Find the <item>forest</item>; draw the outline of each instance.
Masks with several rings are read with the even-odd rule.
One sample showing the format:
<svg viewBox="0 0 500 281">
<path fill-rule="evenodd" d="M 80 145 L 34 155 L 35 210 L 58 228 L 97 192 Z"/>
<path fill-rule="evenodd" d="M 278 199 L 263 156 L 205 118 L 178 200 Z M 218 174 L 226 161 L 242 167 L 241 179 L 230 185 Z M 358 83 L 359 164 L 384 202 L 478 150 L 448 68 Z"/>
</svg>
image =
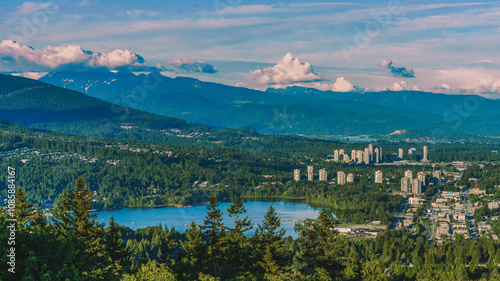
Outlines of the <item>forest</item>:
<svg viewBox="0 0 500 281">
<path fill-rule="evenodd" d="M 15 265 L 10 264 L 7 255 L 2 255 L 1 280 L 214 280 L 499 280 L 500 242 L 491 239 L 467 240 L 459 236 L 452 242 L 446 239 L 443 244 L 429 243 L 422 234 L 411 235 L 406 229 L 386 230 L 373 239 L 349 239 L 332 230 L 336 223 L 330 209 L 323 208 L 312 225 L 302 230 L 298 239 L 286 237 L 274 208 L 270 205 L 261 223 L 256 225 L 247 218 L 244 203 L 236 197 L 232 198 L 231 205 L 225 210 L 220 210 L 216 196 L 211 196 L 203 224 L 199 225 L 192 222 L 184 234 L 162 225 L 134 230 L 120 227 L 111 215 L 107 226 L 96 221 L 96 214 L 91 214 L 93 196 L 84 179 L 80 177 L 73 188 L 59 196 L 50 220 L 28 202 L 25 191 L 21 188 L 16 189 L 15 215 L 2 208 L 0 238 L 7 242 L 9 235 L 8 218 L 16 217 L 15 256 Z M 222 212 L 228 212 L 229 216 L 235 223 L 234 227 L 227 227 L 222 218 Z M 257 229 L 253 236 L 246 235 L 251 228 Z M 2 252 L 6 253 L 12 250 L 3 245 Z M 7 270 L 14 267 L 15 274 Z"/>
</svg>

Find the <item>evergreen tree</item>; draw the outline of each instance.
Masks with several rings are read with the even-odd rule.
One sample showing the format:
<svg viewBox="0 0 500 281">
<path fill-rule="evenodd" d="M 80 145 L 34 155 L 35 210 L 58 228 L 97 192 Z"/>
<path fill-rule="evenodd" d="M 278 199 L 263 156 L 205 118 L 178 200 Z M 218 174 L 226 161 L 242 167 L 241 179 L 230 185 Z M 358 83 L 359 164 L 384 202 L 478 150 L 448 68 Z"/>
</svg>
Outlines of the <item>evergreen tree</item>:
<svg viewBox="0 0 500 281">
<path fill-rule="evenodd" d="M 377 260 L 376 256 L 372 253 L 370 253 L 369 261 L 367 261 L 363 268 L 362 274 L 363 278 L 363 280 L 372 281 L 382 281 L 387 279 L 386 276 L 382 270 L 380 266 L 380 262 Z"/>
<path fill-rule="evenodd" d="M 257 227 L 253 240 L 256 249 L 254 251 L 255 258 L 259 261 L 263 261 L 265 255 L 268 247 L 273 260 L 277 263 L 275 264 L 280 268 L 284 266 L 289 262 L 288 257 L 289 253 L 285 247 L 285 241 L 284 236 L 286 232 L 284 228 L 280 228 L 281 222 L 272 203 L 271 203 L 266 212 L 263 223 Z"/>
<path fill-rule="evenodd" d="M 236 197 L 232 197 L 232 204 L 227 209 L 230 217 L 234 217 L 235 221 L 235 226 L 232 228 L 226 228 L 229 242 L 228 260 L 230 263 L 226 269 L 232 271 L 231 274 L 241 272 L 242 270 L 247 268 L 250 263 L 251 250 L 249 244 L 249 239 L 244 233 L 253 228 L 251 221 L 248 216 L 242 217 L 247 212 L 243 205 L 243 202 Z"/>
<path fill-rule="evenodd" d="M 355 250 L 352 250 L 349 255 L 348 261 L 343 271 L 343 274 L 346 279 L 355 281 L 356 280 L 360 280 L 361 278 L 362 269 L 363 265 L 361 260 L 359 256 Z"/>
<path fill-rule="evenodd" d="M 15 208 L 14 213 L 16 220 L 17 218 L 17 223 L 20 228 L 24 228 L 25 226 L 31 219 L 34 214 L 34 210 L 32 209 L 33 205 L 34 204 L 30 203 L 26 202 L 28 201 L 26 194 L 24 190 L 20 185 L 17 189 L 16 193 Z"/>
<path fill-rule="evenodd" d="M 131 251 L 127 246 L 122 239 L 122 235 L 118 224 L 114 220 L 113 214 L 109 216 L 109 226 L 105 230 L 104 239 L 105 251 L 109 257 L 109 261 L 113 268 L 113 272 L 112 276 L 115 278 L 119 278 L 125 270 L 126 272 L 130 266 L 130 262 L 129 258 Z"/>
<path fill-rule="evenodd" d="M 160 251 L 159 258 L 160 256 L 160 261 L 165 264 L 170 268 L 174 269 L 176 265 L 175 264 L 176 260 L 179 258 L 177 254 L 176 256 L 176 251 L 178 243 L 174 240 L 172 232 L 169 232 L 167 228 L 165 226 L 164 237 L 164 241 L 161 242 Z M 200 236 L 201 238 L 201 234 L 200 232 Z"/>
<path fill-rule="evenodd" d="M 203 231 L 203 237 L 207 242 L 208 266 L 209 270 L 212 275 L 217 277 L 224 273 L 223 268 L 226 263 L 227 259 L 226 255 L 227 251 L 227 241 L 224 229 L 222 214 L 221 210 L 218 208 L 219 204 L 215 195 L 212 195 L 207 207 L 208 211 L 204 223 L 202 227 Z"/>
<path fill-rule="evenodd" d="M 280 275 L 282 272 L 279 267 L 274 260 L 273 254 L 272 254 L 270 245 L 268 245 L 267 244 L 265 253 L 262 260 L 258 262 L 258 265 L 262 267 L 266 276 L 270 275 L 273 276 Z"/>
<path fill-rule="evenodd" d="M 43 213 L 41 209 L 37 209 L 35 214 L 32 218 L 30 226 L 32 228 L 39 231 L 48 229 L 47 228 L 47 219 L 45 215 Z"/>
<path fill-rule="evenodd" d="M 184 253 L 181 261 L 183 266 L 178 266 L 179 271 L 179 275 L 185 280 L 191 280 L 196 276 L 197 272 L 192 272 L 195 268 L 201 271 L 206 267 L 207 259 L 206 248 L 206 244 L 203 240 L 201 228 L 193 221 L 192 221 L 189 227 L 185 232 L 186 237 L 186 241 L 181 241 L 180 243 Z"/>
<path fill-rule="evenodd" d="M 316 270 L 316 268 L 320 267 L 328 271 L 331 277 L 339 276 L 342 268 L 339 257 L 340 245 L 337 239 L 337 235 L 333 228 L 333 222 L 331 214 L 323 207 L 315 223 L 311 229 L 305 230 L 306 235 L 303 240 L 305 247 L 299 259 L 303 264 L 301 271 L 307 274 L 313 274 Z"/>
</svg>

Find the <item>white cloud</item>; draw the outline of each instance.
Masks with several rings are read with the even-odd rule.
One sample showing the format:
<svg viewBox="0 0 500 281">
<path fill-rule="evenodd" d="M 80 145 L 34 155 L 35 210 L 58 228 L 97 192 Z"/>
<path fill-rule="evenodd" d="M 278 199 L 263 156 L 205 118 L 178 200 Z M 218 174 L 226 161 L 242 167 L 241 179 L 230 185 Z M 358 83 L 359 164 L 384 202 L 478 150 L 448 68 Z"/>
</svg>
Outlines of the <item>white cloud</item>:
<svg viewBox="0 0 500 281">
<path fill-rule="evenodd" d="M 405 81 L 401 81 L 398 83 L 394 83 L 391 88 L 390 86 L 389 89 L 392 91 L 399 91 L 408 90 L 408 87 L 406 82 Z"/>
<path fill-rule="evenodd" d="M 456 68 L 458 69 L 442 70 L 439 71 L 439 78 L 446 82 L 448 84 L 442 84 L 440 88 L 446 91 L 461 92 L 472 94 L 500 93 L 500 72 L 482 68 Z M 453 86 L 448 85 L 453 83 Z"/>
<path fill-rule="evenodd" d="M 323 91 L 345 92 L 349 92 L 354 90 L 355 89 L 352 83 L 344 78 L 345 77 L 338 77 L 335 83 L 330 83 L 332 84 L 326 83 L 317 82 L 305 83 L 296 83 L 288 86 L 297 86 L 309 88 L 314 88 Z"/>
<path fill-rule="evenodd" d="M 44 9 L 48 9 L 54 4 L 48 3 L 39 3 L 27 1 L 22 4 L 22 5 L 18 7 L 18 10 L 19 14 L 24 15 L 29 15 L 33 14 L 38 11 Z"/>
<path fill-rule="evenodd" d="M 314 72 L 310 63 L 302 62 L 297 58 L 293 58 L 292 53 L 287 53 L 276 65 L 260 70 L 250 71 L 250 78 L 259 84 L 286 84 L 290 83 L 314 81 L 321 80 L 322 76 Z"/>
<path fill-rule="evenodd" d="M 236 87 L 241 87 L 248 88 L 248 87 L 247 83 L 242 82 L 238 82 L 237 84 L 236 82 Z"/>
<path fill-rule="evenodd" d="M 5 40 L 0 43 L 0 62 L 10 63 L 12 67 L 21 66 L 25 67 L 40 68 L 48 70 L 53 70 L 62 67 L 69 68 L 73 70 L 85 68 L 103 68 L 112 69 L 124 67 L 134 68 L 146 66 L 143 58 L 135 53 L 128 50 L 115 50 L 109 53 L 94 52 L 83 50 L 79 45 L 73 44 L 54 46 L 48 46 L 41 49 L 35 49 L 29 46 L 20 44 L 11 40 Z"/>
<path fill-rule="evenodd" d="M 48 73 L 46 72 L 25 72 L 21 73 L 12 73 L 13 76 L 18 76 L 27 78 L 37 80 L 42 77 L 46 75 Z"/>
<path fill-rule="evenodd" d="M 211 73 L 216 73 L 217 71 L 216 67 L 204 61 L 198 60 L 192 60 L 185 58 L 181 60 L 181 59 L 174 58 L 167 62 L 167 65 L 174 66 L 180 69 L 184 72 L 198 72 Z"/>
</svg>

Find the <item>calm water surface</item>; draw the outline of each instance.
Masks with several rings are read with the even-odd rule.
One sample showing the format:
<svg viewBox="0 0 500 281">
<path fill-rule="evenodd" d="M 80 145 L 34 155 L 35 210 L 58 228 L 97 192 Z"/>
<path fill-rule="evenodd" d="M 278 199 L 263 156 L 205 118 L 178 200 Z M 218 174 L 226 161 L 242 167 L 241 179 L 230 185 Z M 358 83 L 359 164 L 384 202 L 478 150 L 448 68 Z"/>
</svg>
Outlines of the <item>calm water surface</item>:
<svg viewBox="0 0 500 281">
<path fill-rule="evenodd" d="M 184 232 L 188 228 L 188 224 L 193 220 L 198 224 L 203 224 L 204 219 L 207 212 L 207 203 L 189 207 L 183 207 L 179 208 L 175 207 L 153 208 L 129 208 L 117 210 L 99 211 L 98 221 L 108 223 L 108 217 L 112 214 L 118 224 L 126 226 L 132 229 L 143 228 L 156 225 L 160 223 L 164 226 L 173 227 L 178 231 Z M 272 202 L 273 205 L 278 215 L 281 219 L 293 220 L 311 218 L 317 218 L 320 208 L 316 208 L 304 203 L 276 202 Z M 257 225 L 262 223 L 263 218 L 271 202 L 252 201 L 244 202 L 244 206 L 247 210 L 247 214 L 254 224 L 254 228 L 249 232 L 253 233 Z M 226 208 L 230 206 L 230 202 L 219 202 L 219 207 L 223 213 L 223 223 L 228 226 L 234 226 L 234 219 L 228 217 Z M 293 229 L 295 221 L 282 221 L 280 226 L 286 229 L 286 235 L 290 235 L 295 238 L 298 236 Z"/>
</svg>

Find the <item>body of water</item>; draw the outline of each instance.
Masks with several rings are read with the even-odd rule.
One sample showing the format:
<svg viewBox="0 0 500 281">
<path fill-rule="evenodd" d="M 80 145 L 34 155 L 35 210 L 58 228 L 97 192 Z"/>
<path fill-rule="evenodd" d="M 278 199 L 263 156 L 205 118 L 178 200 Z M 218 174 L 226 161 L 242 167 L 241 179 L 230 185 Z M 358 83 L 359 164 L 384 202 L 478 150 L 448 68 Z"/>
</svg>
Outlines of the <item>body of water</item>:
<svg viewBox="0 0 500 281">
<path fill-rule="evenodd" d="M 148 226 L 153 226 L 160 223 L 164 226 L 167 225 L 169 229 L 173 227 L 178 231 L 184 232 L 192 220 L 199 225 L 203 224 L 207 211 L 207 203 L 190 207 L 136 208 L 129 208 L 114 210 L 99 211 L 98 220 L 96 221 L 108 223 L 110 214 L 113 214 L 115 220 L 118 224 L 126 226 L 132 229 L 144 228 Z M 314 219 L 318 216 L 320 208 L 312 207 L 308 204 L 304 203 L 276 202 L 272 202 L 273 205 L 279 217 L 287 221 L 281 221 L 281 227 L 285 228 L 287 237 L 289 235 L 295 238 L 298 237 L 293 228 L 296 222 L 290 220 L 302 220 L 308 218 Z M 271 202 L 251 201 L 246 201 L 243 206 L 246 208 L 248 217 L 252 220 L 254 227 L 250 232 L 253 233 L 258 225 L 261 224 L 265 214 Z M 228 202 L 219 202 L 219 207 L 223 213 L 223 223 L 230 227 L 234 226 L 234 219 L 229 217 L 226 209 L 232 203 Z"/>
</svg>

